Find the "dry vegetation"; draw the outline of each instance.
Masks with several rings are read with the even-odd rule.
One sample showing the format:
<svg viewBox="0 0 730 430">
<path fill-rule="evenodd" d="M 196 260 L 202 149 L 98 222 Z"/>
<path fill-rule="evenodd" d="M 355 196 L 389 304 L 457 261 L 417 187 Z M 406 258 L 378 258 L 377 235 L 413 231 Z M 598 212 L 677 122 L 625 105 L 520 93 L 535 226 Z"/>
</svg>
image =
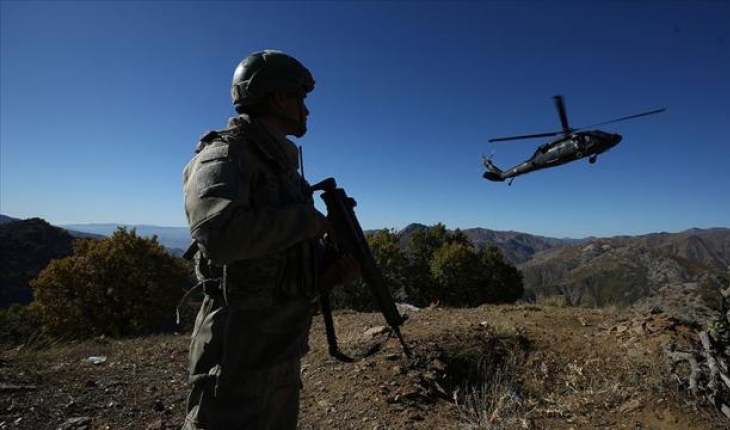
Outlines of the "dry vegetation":
<svg viewBox="0 0 730 430">
<path fill-rule="evenodd" d="M 670 341 L 681 345 L 689 341 L 694 329 L 662 315 L 636 315 L 617 311 L 535 306 L 484 306 L 472 309 L 430 308 L 412 312 L 402 331 L 415 353 L 411 360 L 402 356 L 399 344 L 391 338 L 379 353 L 353 364 L 339 363 L 328 357 L 322 324 L 318 318 L 312 330 L 312 351 L 304 362 L 300 429 L 662 429 L 728 429 L 730 423 L 712 408 L 687 394 L 683 382 L 669 374 L 663 349 Z M 0 429 L 178 429 L 184 416 L 187 334 L 120 340 L 97 339 L 38 350 L 27 347 L 4 352 L 0 357 Z M 365 331 L 382 324 L 380 315 L 343 312 L 336 314 L 341 346 L 360 351 L 384 335 L 364 336 Z M 86 359 L 105 355 L 105 361 L 95 365 Z"/>
</svg>

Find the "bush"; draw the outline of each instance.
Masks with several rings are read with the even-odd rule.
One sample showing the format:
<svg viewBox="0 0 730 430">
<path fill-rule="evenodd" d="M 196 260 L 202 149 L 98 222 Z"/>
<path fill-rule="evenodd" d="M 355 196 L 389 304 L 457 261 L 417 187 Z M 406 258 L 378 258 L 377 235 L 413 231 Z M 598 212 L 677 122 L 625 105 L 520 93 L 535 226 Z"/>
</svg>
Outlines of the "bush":
<svg viewBox="0 0 730 430">
<path fill-rule="evenodd" d="M 465 234 L 458 229 L 450 233 L 441 222 L 432 227 L 414 232 L 407 245 L 407 281 L 404 287 L 408 302 L 417 306 L 426 306 L 434 302 L 441 300 L 442 290 L 432 273 L 432 260 L 436 252 L 444 246 L 454 244 L 469 246 L 470 244 Z"/>
<path fill-rule="evenodd" d="M 541 299 L 538 303 L 539 305 L 547 307 L 554 307 L 563 308 L 569 306 L 565 296 L 561 295 L 550 295 L 552 296 L 547 296 Z"/>
<path fill-rule="evenodd" d="M 432 227 L 414 232 L 409 241 L 405 252 L 400 246 L 400 239 L 393 231 L 382 230 L 368 236 L 367 240 L 375 260 L 395 300 L 419 306 L 426 306 L 437 301 L 448 306 L 478 306 L 485 303 L 509 303 L 520 299 L 524 293 L 522 275 L 516 268 L 506 263 L 499 248 L 494 245 L 478 252 L 461 230 L 448 231 L 444 225 L 440 223 Z M 349 308 L 360 311 L 375 311 L 376 307 L 369 289 L 361 279 L 345 289 L 336 289 L 332 294 L 332 304 L 334 308 Z"/>
<path fill-rule="evenodd" d="M 39 331 L 39 324 L 36 318 L 28 311 L 28 307 L 18 304 L 14 304 L 6 309 L 0 309 L 0 351 L 17 345 L 26 343 L 31 340 L 37 337 Z"/>
<path fill-rule="evenodd" d="M 397 300 L 402 300 L 405 295 L 404 289 L 406 284 L 406 271 L 407 259 L 404 251 L 400 248 L 397 235 L 392 231 L 383 229 L 367 236 L 367 241 L 374 259 L 383 276 L 385 282 L 392 296 Z M 366 312 L 377 311 L 377 306 L 369 288 L 362 279 L 357 279 L 352 285 L 335 289 L 332 294 L 332 303 L 334 308 L 350 308 L 354 310 Z"/>
<path fill-rule="evenodd" d="M 41 323 L 43 330 L 55 336 L 78 338 L 104 334 L 116 337 L 147 332 L 158 328 L 172 316 L 184 289 L 185 282 L 189 275 L 189 270 L 181 260 L 172 256 L 158 243 L 156 238 L 144 238 L 137 236 L 135 230 L 118 229 L 110 238 L 101 240 L 87 239 L 74 242 L 74 255 L 63 259 L 54 260 L 30 283 L 34 293 L 34 301 L 29 308 Z"/>
<path fill-rule="evenodd" d="M 430 272 L 438 288 L 437 298 L 445 305 L 454 306 L 476 306 L 484 302 L 484 292 L 487 286 L 481 268 L 479 256 L 475 249 L 471 246 L 455 243 L 443 245 L 434 252 L 430 264 Z"/>
<path fill-rule="evenodd" d="M 480 256 L 484 277 L 489 288 L 483 297 L 484 302 L 489 303 L 512 303 L 520 299 L 524 294 L 524 290 L 522 274 L 514 267 L 505 262 L 502 254 L 500 250 L 497 246 L 493 245 L 481 251 Z"/>
<path fill-rule="evenodd" d="M 524 292 L 521 275 L 517 269 L 504 262 L 501 252 L 495 245 L 478 252 L 474 247 L 455 242 L 444 244 L 433 254 L 430 265 L 430 271 L 437 288 L 433 297 L 445 305 L 474 307 L 486 303 L 508 303 L 513 302 L 521 298 Z"/>
</svg>

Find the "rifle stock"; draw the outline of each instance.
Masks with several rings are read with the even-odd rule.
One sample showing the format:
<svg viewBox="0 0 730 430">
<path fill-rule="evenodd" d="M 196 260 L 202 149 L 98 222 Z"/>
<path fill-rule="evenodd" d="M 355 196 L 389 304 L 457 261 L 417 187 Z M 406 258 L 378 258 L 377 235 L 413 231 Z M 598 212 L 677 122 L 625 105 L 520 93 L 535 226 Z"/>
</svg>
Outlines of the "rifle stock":
<svg viewBox="0 0 730 430">
<path fill-rule="evenodd" d="M 386 321 L 398 338 L 406 355 L 410 357 L 410 351 L 403 338 L 399 328 L 407 318 L 400 314 L 386 284 L 383 276 L 372 254 L 362 229 L 354 212 L 356 201 L 347 195 L 343 188 L 338 188 L 334 178 L 328 178 L 312 186 L 312 191 L 323 191 L 321 197 L 327 207 L 327 217 L 335 231 L 338 246 L 341 253 L 348 254 L 354 258 L 360 266 L 361 274 L 372 294 L 376 304 Z M 330 311 L 329 298 L 326 294 L 322 294 L 322 306 L 330 349 L 331 355 L 344 361 L 348 361 L 344 355 L 338 349 L 333 325 Z"/>
</svg>

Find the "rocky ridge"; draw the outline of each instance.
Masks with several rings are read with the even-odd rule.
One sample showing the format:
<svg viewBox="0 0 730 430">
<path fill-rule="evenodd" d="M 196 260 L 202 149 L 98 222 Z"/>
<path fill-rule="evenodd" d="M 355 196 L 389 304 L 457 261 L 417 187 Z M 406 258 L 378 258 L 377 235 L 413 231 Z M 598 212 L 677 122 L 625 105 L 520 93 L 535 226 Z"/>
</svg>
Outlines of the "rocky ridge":
<svg viewBox="0 0 730 430">
<path fill-rule="evenodd" d="M 728 275 L 719 269 L 675 253 L 670 253 L 663 247 L 648 248 L 639 241 L 599 241 L 586 245 L 577 245 L 537 254 L 532 260 L 518 266 L 523 274 L 528 297 L 538 301 L 547 297 L 557 295 L 564 297 L 568 305 L 596 307 L 611 305 L 626 306 L 634 305 L 646 310 L 657 306 L 668 313 L 703 322 L 721 303 L 721 290 L 728 284 Z"/>
</svg>

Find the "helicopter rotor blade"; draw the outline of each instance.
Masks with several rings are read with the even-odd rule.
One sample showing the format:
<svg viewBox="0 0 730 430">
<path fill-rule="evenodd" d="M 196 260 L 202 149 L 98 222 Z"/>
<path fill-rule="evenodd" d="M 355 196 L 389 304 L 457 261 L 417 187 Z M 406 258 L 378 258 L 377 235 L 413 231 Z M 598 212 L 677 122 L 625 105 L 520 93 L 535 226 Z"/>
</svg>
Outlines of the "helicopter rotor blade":
<svg viewBox="0 0 730 430">
<path fill-rule="evenodd" d="M 514 136 L 489 139 L 489 142 L 493 142 L 508 141 L 514 140 L 527 139 L 543 137 L 549 137 L 559 135 L 563 133 L 559 132 L 552 132 L 550 133 L 545 133 L 526 135 Z"/>
<path fill-rule="evenodd" d="M 569 126 L 565 107 L 564 100 L 562 95 L 557 95 L 553 97 L 555 102 L 556 108 L 558 112 L 560 119 L 562 128 L 564 134 L 569 134 L 572 130 Z"/>
<path fill-rule="evenodd" d="M 659 109 L 650 111 L 628 116 L 615 119 L 594 124 L 582 127 L 575 130 L 581 130 L 598 126 L 617 122 L 640 117 L 651 115 L 659 113 L 666 111 L 666 108 Z"/>
</svg>

